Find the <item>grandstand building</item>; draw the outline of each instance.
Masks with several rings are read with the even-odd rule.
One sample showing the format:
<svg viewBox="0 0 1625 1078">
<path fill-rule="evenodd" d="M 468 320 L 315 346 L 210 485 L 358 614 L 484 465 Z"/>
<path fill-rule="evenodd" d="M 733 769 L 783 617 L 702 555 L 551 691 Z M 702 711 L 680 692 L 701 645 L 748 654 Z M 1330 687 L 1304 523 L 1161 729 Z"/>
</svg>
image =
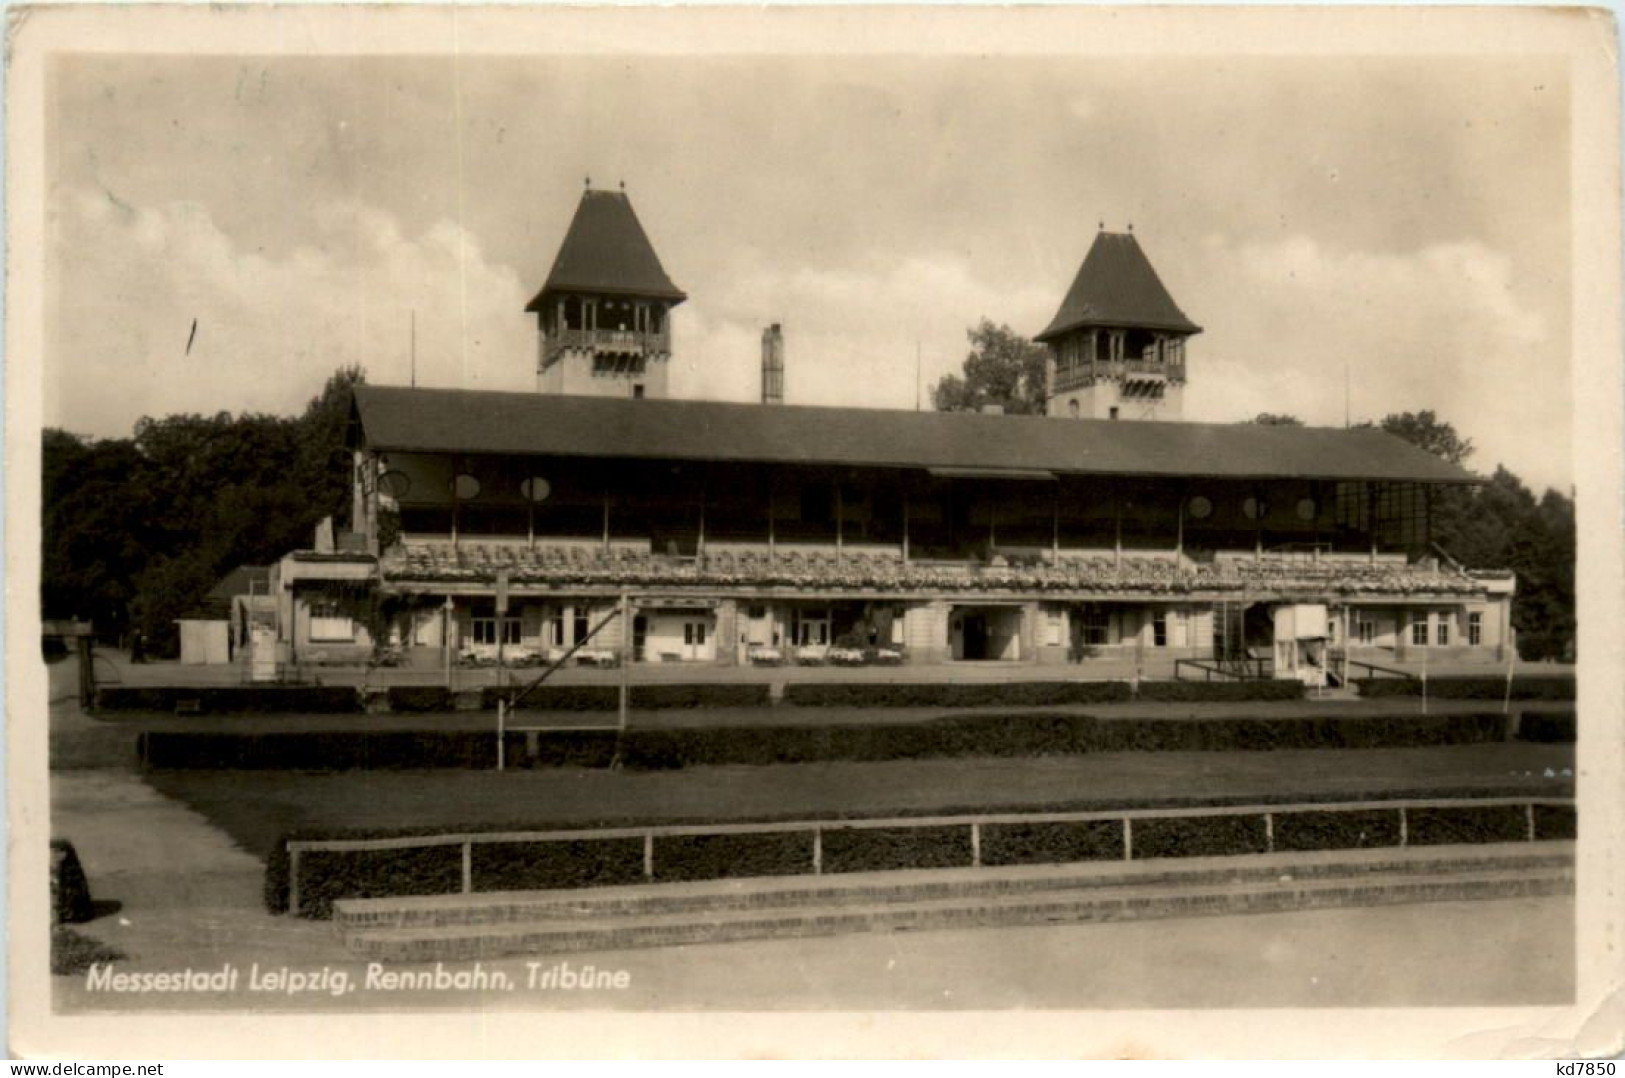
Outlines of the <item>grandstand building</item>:
<svg viewBox="0 0 1625 1078">
<path fill-rule="evenodd" d="M 1180 423 L 1189 338 L 1201 330 L 1174 303 L 1133 235 L 1100 232 L 1047 330 L 1049 416 L 934 413 L 676 400 L 668 393 L 671 312 L 685 297 L 666 274 L 624 192 L 587 191 L 544 286 L 527 309 L 539 319 L 538 393 L 509 393 L 365 386 L 355 390 L 351 428 L 355 468 L 351 548 L 291 554 L 278 569 L 283 641 L 297 660 L 358 658 L 386 645 L 411 662 L 547 660 L 581 647 L 574 659 L 716 667 L 799 663 L 1024 664 L 1059 667 L 1130 661 L 1148 677 L 1174 674 L 1176 660 L 1210 660 L 1237 674 L 1324 680 L 1345 659 L 1375 663 L 1506 658 L 1512 575 L 1465 571 L 1431 546 L 1429 505 L 1438 490 L 1475 477 L 1381 431 Z M 783 399 L 783 342 L 776 325 L 764 338 L 764 403 Z M 384 614 L 373 641 L 346 596 L 365 589 Z"/>
</svg>

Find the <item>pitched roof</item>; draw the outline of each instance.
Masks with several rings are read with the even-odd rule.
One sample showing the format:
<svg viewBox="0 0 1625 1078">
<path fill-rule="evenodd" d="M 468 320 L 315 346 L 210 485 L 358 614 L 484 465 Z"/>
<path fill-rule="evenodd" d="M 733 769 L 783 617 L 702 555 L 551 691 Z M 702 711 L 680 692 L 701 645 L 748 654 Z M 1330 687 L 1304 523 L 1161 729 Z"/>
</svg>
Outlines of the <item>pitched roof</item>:
<svg viewBox="0 0 1625 1078">
<path fill-rule="evenodd" d="M 537 311 L 547 295 L 557 291 L 579 291 L 655 297 L 681 302 L 687 297 L 667 276 L 624 191 L 585 190 L 543 288 L 526 307 L 526 311 Z"/>
<path fill-rule="evenodd" d="M 1063 419 L 1042 417 L 589 397 L 362 385 L 354 389 L 355 430 L 363 443 L 380 450 L 491 455 L 535 455 L 652 460 L 700 460 L 930 469 L 977 469 L 985 474 L 1039 471 L 1160 477 L 1300 478 L 1468 483 L 1479 479 L 1384 431 L 1218 424 Z"/>
<path fill-rule="evenodd" d="M 1069 290 L 1048 328 L 1036 338 L 1041 341 L 1082 325 L 1136 327 L 1194 334 L 1201 331 L 1176 305 L 1132 233 L 1119 234 L 1100 231 L 1096 237 Z"/>
</svg>

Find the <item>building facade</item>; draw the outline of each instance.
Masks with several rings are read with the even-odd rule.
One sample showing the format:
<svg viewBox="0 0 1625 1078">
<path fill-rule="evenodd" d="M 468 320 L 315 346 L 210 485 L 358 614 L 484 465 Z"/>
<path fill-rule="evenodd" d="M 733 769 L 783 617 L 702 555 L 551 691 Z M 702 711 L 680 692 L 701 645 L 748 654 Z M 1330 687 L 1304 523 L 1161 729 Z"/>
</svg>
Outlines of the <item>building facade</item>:
<svg viewBox="0 0 1625 1078">
<path fill-rule="evenodd" d="M 1324 680 L 1342 662 L 1503 661 L 1510 638 L 1511 575 L 1465 571 L 1433 549 L 1428 525 L 1433 492 L 1475 477 L 1381 431 L 1111 420 L 1177 418 L 1185 381 L 1185 341 L 1200 330 L 1173 303 L 1132 235 L 1099 234 L 1043 341 L 1050 346 L 1049 418 L 783 406 L 783 343 L 776 326 L 764 334 L 763 405 L 669 399 L 670 312 L 684 297 L 665 274 L 624 193 L 587 191 L 533 311 L 542 335 L 538 394 L 358 386 L 349 429 L 354 462 L 353 533 L 340 550 L 289 555 L 278 575 L 283 643 L 299 661 L 368 654 L 383 646 L 405 663 L 575 660 L 717 667 L 795 663 L 1015 664 L 1133 668 L 1149 677 L 1175 674 L 1178 660 L 1202 660 L 1233 673 Z"/>
</svg>

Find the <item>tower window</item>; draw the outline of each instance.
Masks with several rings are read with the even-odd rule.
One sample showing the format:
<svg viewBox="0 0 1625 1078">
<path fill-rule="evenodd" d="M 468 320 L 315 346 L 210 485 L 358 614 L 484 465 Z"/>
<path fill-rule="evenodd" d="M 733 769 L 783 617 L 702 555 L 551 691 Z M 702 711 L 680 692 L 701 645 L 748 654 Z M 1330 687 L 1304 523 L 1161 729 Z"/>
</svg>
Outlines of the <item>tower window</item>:
<svg viewBox="0 0 1625 1078">
<path fill-rule="evenodd" d="M 1068 413 L 1071 418 L 1078 418 L 1080 415 L 1080 405 L 1078 399 L 1074 398 L 1068 401 Z"/>
<path fill-rule="evenodd" d="M 1119 406 L 1111 406 L 1109 410 L 1109 417 L 1111 420 L 1115 420 L 1119 418 Z"/>
<path fill-rule="evenodd" d="M 642 384 L 634 384 L 632 388 L 632 395 L 634 399 L 642 399 L 645 395 L 645 386 Z"/>
</svg>

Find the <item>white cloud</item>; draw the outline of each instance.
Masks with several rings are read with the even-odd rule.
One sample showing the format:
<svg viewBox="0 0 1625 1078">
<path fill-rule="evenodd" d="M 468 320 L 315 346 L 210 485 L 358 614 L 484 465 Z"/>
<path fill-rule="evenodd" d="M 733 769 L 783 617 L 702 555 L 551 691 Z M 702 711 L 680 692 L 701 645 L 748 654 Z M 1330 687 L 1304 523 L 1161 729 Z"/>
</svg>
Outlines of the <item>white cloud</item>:
<svg viewBox="0 0 1625 1078">
<path fill-rule="evenodd" d="M 1300 235 L 1272 243 L 1231 244 L 1210 236 L 1201 249 L 1200 294 L 1185 306 L 1200 311 L 1208 330 L 1193 347 L 1189 418 L 1232 420 L 1267 411 L 1295 413 L 1314 424 L 1341 425 L 1344 414 L 1344 377 L 1347 370 L 1354 422 L 1394 412 L 1433 409 L 1478 445 L 1469 465 L 1485 474 L 1503 462 L 1533 486 L 1568 485 L 1570 469 L 1570 347 L 1512 288 L 1513 266 L 1509 257 L 1476 242 L 1438 244 L 1407 253 L 1336 250 Z"/>
<path fill-rule="evenodd" d="M 417 235 L 406 235 L 392 216 L 356 203 L 334 203 L 317 213 L 317 227 L 302 245 L 276 258 L 244 248 L 223 232 L 204 208 L 188 201 L 131 209 L 87 190 L 63 199 L 56 250 L 56 345 L 46 388 L 48 422 L 99 434 L 125 434 L 139 416 L 197 411 L 297 411 L 338 366 L 359 362 L 373 382 L 409 381 L 412 311 L 416 312 L 417 384 L 487 388 L 528 388 L 534 384 L 534 331 L 521 311 L 526 297 L 513 270 L 486 261 L 477 241 L 452 222 L 440 221 Z M 194 318 L 198 327 L 189 354 L 186 347 Z"/>
<path fill-rule="evenodd" d="M 921 395 L 928 403 L 930 387 L 942 374 L 958 370 L 967 350 L 966 331 L 984 315 L 1030 335 L 1046 319 L 1059 299 L 1032 287 L 1006 292 L 981 279 L 968 258 L 950 255 L 913 256 L 864 267 L 816 268 L 774 264 L 742 254 L 726 270 L 728 285 L 698 296 L 680 311 L 675 322 L 677 365 L 672 389 L 680 395 L 754 401 L 759 395 L 760 341 L 762 328 L 775 321 L 783 323 L 786 343 L 786 399 L 788 403 L 913 408 L 916 400 L 916 351 L 919 356 Z"/>
</svg>

